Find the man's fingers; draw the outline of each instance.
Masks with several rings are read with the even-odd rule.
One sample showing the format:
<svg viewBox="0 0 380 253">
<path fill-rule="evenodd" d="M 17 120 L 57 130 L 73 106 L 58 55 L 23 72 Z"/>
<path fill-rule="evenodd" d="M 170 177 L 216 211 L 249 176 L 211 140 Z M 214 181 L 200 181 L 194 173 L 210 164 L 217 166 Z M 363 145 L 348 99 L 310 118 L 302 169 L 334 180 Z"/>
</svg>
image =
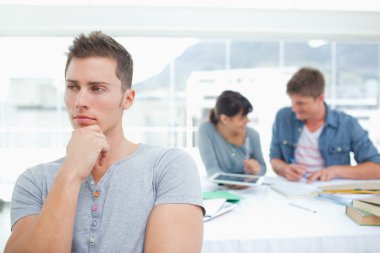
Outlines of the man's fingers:
<svg viewBox="0 0 380 253">
<path fill-rule="evenodd" d="M 304 166 L 300 165 L 290 164 L 287 169 L 287 178 L 292 181 L 298 181 L 304 174 L 305 170 Z"/>
<path fill-rule="evenodd" d="M 333 175 L 329 173 L 328 177 L 327 178 L 328 181 L 332 180 L 334 177 Z"/>
<path fill-rule="evenodd" d="M 89 125 L 84 127 L 78 128 L 81 129 L 86 129 L 91 130 L 101 133 L 103 132 L 101 131 L 100 127 L 96 124 L 92 125 Z"/>
<path fill-rule="evenodd" d="M 321 181 L 328 181 L 329 179 L 329 175 L 328 171 L 323 171 L 321 177 Z"/>
<path fill-rule="evenodd" d="M 103 166 L 103 162 L 106 156 L 106 152 L 105 151 L 101 151 L 103 152 L 100 152 L 100 156 L 98 162 L 98 164 L 101 168 Z"/>
<path fill-rule="evenodd" d="M 298 181 L 300 179 L 301 175 L 296 172 L 296 171 L 289 169 L 287 174 L 287 178 L 292 181 Z"/>
<path fill-rule="evenodd" d="M 109 144 L 108 144 L 105 139 L 104 142 L 102 144 L 102 149 L 101 147 L 98 161 L 99 166 L 103 166 L 103 162 L 106 157 L 108 152 L 110 148 Z"/>
<path fill-rule="evenodd" d="M 299 166 L 295 168 L 294 168 L 297 173 L 298 174 L 302 176 L 306 171 L 306 168 L 303 166 Z"/>
<path fill-rule="evenodd" d="M 314 173 L 308 178 L 308 183 L 310 183 L 314 181 L 320 177 L 321 175 L 321 171 L 318 171 Z"/>
<path fill-rule="evenodd" d="M 302 165 L 296 164 L 289 164 L 289 168 L 294 172 L 297 174 L 302 175 L 305 173 L 306 169 L 306 167 Z"/>
</svg>

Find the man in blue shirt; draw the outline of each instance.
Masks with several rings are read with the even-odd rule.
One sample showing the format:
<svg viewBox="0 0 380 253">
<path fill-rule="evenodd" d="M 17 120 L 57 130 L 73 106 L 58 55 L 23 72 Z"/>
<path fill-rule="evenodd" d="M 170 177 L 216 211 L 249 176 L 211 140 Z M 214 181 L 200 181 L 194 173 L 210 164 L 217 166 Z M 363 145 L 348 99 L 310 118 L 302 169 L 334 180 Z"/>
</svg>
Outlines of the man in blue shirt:
<svg viewBox="0 0 380 253">
<path fill-rule="evenodd" d="M 287 85 L 287 93 L 290 98 L 292 106 L 281 109 L 277 114 L 273 125 L 272 140 L 270 150 L 271 165 L 276 173 L 292 181 L 297 181 L 304 177 L 310 182 L 317 180 L 326 181 L 335 178 L 364 179 L 375 179 L 380 178 L 380 155 L 369 138 L 367 132 L 361 127 L 356 119 L 342 112 L 334 111 L 324 102 L 324 91 L 325 81 L 321 72 L 311 68 L 301 68 L 289 81 Z M 350 152 L 353 152 L 357 165 L 351 167 L 350 160 Z"/>
</svg>

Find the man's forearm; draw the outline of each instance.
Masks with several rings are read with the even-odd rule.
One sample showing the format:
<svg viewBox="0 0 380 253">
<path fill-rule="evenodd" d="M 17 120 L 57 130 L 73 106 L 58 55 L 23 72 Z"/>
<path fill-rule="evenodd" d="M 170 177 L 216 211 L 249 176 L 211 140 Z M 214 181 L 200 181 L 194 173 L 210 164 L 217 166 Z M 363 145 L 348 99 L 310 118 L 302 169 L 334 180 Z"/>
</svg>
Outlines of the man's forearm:
<svg viewBox="0 0 380 253">
<path fill-rule="evenodd" d="M 14 241 L 11 237 L 5 250 L 6 253 L 17 252 L 71 252 L 72 239 L 73 233 L 74 222 L 78 197 L 81 185 L 81 181 L 69 175 L 62 170 L 57 176 L 52 188 L 44 202 L 43 207 L 39 215 L 35 218 L 36 220 L 17 236 Z M 19 231 L 12 231 L 16 233 Z"/>
<path fill-rule="evenodd" d="M 271 165 L 273 169 L 277 174 L 285 177 L 285 167 L 288 165 L 283 160 L 276 158 L 274 158 L 270 160 Z"/>
<path fill-rule="evenodd" d="M 335 167 L 335 171 L 336 177 L 343 178 L 359 180 L 378 179 L 380 179 L 380 165 L 376 163 L 370 162 L 365 162 L 354 166 L 346 165 L 336 166 L 332 166 Z"/>
</svg>

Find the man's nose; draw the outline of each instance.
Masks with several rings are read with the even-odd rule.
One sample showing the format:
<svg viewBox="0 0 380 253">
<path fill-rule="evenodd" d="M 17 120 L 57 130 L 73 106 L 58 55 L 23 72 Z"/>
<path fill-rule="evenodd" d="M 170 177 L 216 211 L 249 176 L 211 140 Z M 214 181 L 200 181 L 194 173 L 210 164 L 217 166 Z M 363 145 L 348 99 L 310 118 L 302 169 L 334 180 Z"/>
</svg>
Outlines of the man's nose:
<svg viewBox="0 0 380 253">
<path fill-rule="evenodd" d="M 87 107 L 88 105 L 88 95 L 89 95 L 87 91 L 85 89 L 81 89 L 77 94 L 75 101 L 75 106 L 79 108 L 82 107 Z"/>
</svg>

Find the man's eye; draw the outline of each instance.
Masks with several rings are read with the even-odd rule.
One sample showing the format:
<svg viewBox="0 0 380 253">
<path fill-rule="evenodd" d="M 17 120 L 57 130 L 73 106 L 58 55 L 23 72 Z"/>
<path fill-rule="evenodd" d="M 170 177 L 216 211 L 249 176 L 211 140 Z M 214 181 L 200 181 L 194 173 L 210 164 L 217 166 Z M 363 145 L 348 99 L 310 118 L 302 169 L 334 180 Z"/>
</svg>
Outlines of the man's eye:
<svg viewBox="0 0 380 253">
<path fill-rule="evenodd" d="M 104 89 L 100 87 L 96 86 L 95 86 L 91 89 L 95 92 L 100 92 L 104 91 Z"/>
<path fill-rule="evenodd" d="M 67 85 L 67 89 L 72 90 L 78 89 L 78 87 L 74 85 Z"/>
</svg>

